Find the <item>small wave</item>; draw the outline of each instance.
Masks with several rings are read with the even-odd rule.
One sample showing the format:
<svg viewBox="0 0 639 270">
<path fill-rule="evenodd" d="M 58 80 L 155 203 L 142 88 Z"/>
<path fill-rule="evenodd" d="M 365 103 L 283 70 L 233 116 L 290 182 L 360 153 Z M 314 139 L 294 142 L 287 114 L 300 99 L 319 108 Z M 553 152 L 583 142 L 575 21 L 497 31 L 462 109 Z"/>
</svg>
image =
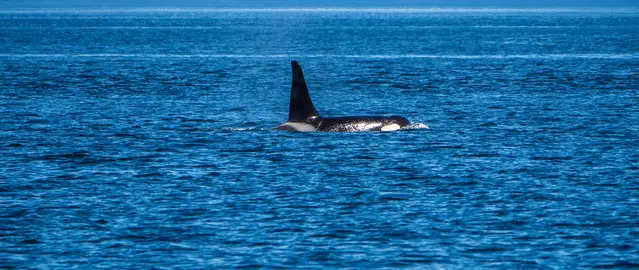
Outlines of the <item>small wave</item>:
<svg viewBox="0 0 639 270">
<path fill-rule="evenodd" d="M 163 30 L 168 29 L 187 30 L 192 29 L 197 30 L 222 29 L 225 27 L 221 26 L 60 26 L 8 26 L 4 26 L 0 28 L 0 29 L 15 30 L 39 30 L 43 29 L 50 30 L 74 30 L 78 29 L 87 30 Z"/>
<path fill-rule="evenodd" d="M 224 131 L 256 131 L 267 130 L 267 129 L 255 127 L 225 127 L 221 129 Z"/>
</svg>

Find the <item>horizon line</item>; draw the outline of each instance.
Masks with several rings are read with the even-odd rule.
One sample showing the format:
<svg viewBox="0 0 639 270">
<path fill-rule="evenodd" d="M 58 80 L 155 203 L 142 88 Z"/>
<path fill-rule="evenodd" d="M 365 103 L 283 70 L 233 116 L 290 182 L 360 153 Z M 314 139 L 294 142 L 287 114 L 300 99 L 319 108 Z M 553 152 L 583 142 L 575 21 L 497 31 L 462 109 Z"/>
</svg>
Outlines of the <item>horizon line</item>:
<svg viewBox="0 0 639 270">
<path fill-rule="evenodd" d="M 260 7 L 252 8 L 212 8 L 208 7 L 196 8 L 183 8 L 169 7 L 147 8 L 132 7 L 110 8 L 71 8 L 67 7 L 55 8 L 30 8 L 0 9 L 0 13 L 107 13 L 128 12 L 132 13 L 139 12 L 152 12 L 163 13 L 167 12 L 188 13 L 216 13 L 269 12 L 341 12 L 345 13 L 352 12 L 381 13 L 469 13 L 473 12 L 480 13 L 539 13 L 543 12 L 558 13 L 577 13 L 581 12 L 596 13 L 635 13 L 639 12 L 639 7 L 618 7 L 614 8 L 594 7 L 570 7 L 548 8 L 505 8 L 483 7 L 448 7 L 444 8 L 440 7 L 362 7 L 358 8 L 350 7 L 316 7 L 294 8 L 264 8 Z"/>
</svg>

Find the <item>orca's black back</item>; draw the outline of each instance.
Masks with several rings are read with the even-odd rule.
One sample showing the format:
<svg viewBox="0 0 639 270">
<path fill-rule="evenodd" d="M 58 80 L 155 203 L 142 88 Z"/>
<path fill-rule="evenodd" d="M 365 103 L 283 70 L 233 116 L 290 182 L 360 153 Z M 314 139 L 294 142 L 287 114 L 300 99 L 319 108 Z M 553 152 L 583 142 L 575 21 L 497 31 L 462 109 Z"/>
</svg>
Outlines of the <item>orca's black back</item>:
<svg viewBox="0 0 639 270">
<path fill-rule="evenodd" d="M 388 117 L 382 116 L 352 116 L 350 117 L 332 117 L 322 118 L 316 131 L 342 132 L 365 131 L 381 131 L 383 127 L 394 124 L 396 124 L 400 127 L 404 127 L 410 125 L 410 123 L 406 118 L 399 116 L 392 116 Z"/>
</svg>

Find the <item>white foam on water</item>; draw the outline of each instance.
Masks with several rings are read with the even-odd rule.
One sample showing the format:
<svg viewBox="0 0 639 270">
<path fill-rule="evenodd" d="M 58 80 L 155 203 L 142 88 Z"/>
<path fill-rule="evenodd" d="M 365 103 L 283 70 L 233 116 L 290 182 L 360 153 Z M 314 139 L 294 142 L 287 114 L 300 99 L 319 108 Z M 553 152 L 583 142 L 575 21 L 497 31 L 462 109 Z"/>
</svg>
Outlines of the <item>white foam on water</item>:
<svg viewBox="0 0 639 270">
<path fill-rule="evenodd" d="M 427 125 L 423 123 L 414 123 L 406 127 L 402 128 L 402 130 L 414 130 L 425 129 L 429 129 L 431 128 Z"/>
<path fill-rule="evenodd" d="M 225 127 L 221 129 L 225 131 L 247 131 L 258 130 L 262 130 L 262 129 L 255 127 Z"/>
</svg>

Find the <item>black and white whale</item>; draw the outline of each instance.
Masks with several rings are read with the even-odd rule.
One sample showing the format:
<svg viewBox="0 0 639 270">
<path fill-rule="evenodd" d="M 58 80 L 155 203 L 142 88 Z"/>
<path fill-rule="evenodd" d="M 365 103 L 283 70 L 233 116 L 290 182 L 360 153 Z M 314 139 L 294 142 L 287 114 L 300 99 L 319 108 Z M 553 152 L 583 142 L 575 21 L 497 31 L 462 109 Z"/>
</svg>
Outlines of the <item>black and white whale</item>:
<svg viewBox="0 0 639 270">
<path fill-rule="evenodd" d="M 290 99 L 289 116 L 288 121 L 274 128 L 279 130 L 302 131 L 348 132 L 365 131 L 393 131 L 410 125 L 410 123 L 406 118 L 399 116 L 360 116 L 338 117 L 324 117 L 320 116 L 311 100 L 301 67 L 297 61 L 292 61 L 292 82 Z"/>
</svg>

